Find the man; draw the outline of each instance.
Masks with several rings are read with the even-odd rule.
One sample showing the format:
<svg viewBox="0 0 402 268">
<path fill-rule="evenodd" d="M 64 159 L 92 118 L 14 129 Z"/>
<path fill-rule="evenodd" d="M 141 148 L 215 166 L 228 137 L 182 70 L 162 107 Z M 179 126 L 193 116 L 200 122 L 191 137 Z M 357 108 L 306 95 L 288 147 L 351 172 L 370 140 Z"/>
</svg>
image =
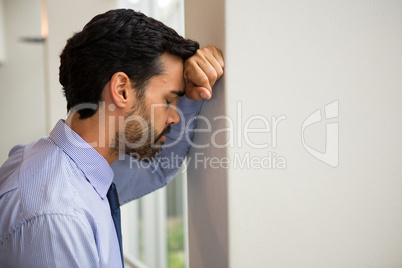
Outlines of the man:
<svg viewBox="0 0 402 268">
<path fill-rule="evenodd" d="M 0 169 L 0 267 L 122 267 L 121 242 L 116 206 L 113 193 L 116 185 L 120 203 L 123 204 L 166 185 L 175 175 L 180 167 L 173 162 L 178 159 L 182 162 L 190 145 L 191 130 L 196 126 L 193 119 L 198 113 L 203 99 L 210 99 L 212 92 L 212 86 L 223 75 L 223 58 L 213 45 L 200 50 L 198 43 L 180 37 L 176 32 L 159 22 L 140 13 L 122 9 L 110 11 L 95 17 L 79 32 L 69 39 L 61 55 L 60 79 L 67 101 L 67 108 L 70 112 L 66 121 L 60 120 L 48 136 L 26 145 L 15 146 L 9 153 L 9 158 Z M 171 161 L 172 165 L 160 165 L 162 159 Z M 148 168 L 138 164 L 149 162 Z"/>
</svg>

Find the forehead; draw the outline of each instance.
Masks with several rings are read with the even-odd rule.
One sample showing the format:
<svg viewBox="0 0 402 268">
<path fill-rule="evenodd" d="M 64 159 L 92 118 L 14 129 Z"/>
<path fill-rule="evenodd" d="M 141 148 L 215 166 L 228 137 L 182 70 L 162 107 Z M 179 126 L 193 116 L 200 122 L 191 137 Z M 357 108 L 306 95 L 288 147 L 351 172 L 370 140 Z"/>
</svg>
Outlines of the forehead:
<svg viewBox="0 0 402 268">
<path fill-rule="evenodd" d="M 167 94 L 171 91 L 180 91 L 184 90 L 185 85 L 183 71 L 183 60 L 179 57 L 166 52 L 161 55 L 160 59 L 160 63 L 164 72 L 160 75 L 155 76 L 150 79 L 148 88 L 146 91 L 148 95 L 163 94 Z"/>
</svg>

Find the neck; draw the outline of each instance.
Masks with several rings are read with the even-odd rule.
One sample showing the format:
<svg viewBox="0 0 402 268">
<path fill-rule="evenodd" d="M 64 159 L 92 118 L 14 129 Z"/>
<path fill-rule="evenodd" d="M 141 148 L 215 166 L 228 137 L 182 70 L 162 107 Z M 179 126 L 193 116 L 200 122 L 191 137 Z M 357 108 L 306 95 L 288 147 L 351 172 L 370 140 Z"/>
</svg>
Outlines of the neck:
<svg viewBox="0 0 402 268">
<path fill-rule="evenodd" d="M 101 155 L 107 160 L 109 164 L 118 159 L 119 155 L 113 143 L 113 139 L 115 135 L 115 131 L 110 128 L 107 116 L 98 114 L 99 112 L 89 118 L 83 119 L 79 119 L 79 114 L 75 112 L 70 114 L 66 120 L 66 124 L 84 140 L 89 144 Z"/>
</svg>

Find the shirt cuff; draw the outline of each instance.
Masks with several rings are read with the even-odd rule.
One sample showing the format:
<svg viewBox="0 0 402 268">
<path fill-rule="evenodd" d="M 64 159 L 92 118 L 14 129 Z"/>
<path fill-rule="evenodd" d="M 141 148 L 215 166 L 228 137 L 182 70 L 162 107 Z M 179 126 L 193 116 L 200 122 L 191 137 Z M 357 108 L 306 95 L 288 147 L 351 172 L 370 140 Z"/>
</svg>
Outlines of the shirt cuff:
<svg viewBox="0 0 402 268">
<path fill-rule="evenodd" d="M 178 99 L 177 108 L 184 114 L 194 113 L 198 113 L 200 110 L 203 103 L 203 100 L 199 101 L 197 101 L 187 98 L 185 95 Z"/>
</svg>

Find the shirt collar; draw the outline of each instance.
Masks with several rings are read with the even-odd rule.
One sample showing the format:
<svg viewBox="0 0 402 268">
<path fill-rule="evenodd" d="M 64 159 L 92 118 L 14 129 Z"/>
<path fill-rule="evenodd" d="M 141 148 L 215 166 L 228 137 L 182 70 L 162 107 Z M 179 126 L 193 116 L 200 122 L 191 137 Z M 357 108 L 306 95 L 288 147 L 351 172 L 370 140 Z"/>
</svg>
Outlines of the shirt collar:
<svg viewBox="0 0 402 268">
<path fill-rule="evenodd" d="M 112 169 L 106 159 L 96 151 L 96 150 L 69 127 L 65 124 L 64 120 L 59 120 L 58 122 L 50 134 L 50 138 L 75 162 L 85 175 L 88 180 L 102 199 L 106 198 L 107 192 L 113 180 L 114 175 Z"/>
</svg>

